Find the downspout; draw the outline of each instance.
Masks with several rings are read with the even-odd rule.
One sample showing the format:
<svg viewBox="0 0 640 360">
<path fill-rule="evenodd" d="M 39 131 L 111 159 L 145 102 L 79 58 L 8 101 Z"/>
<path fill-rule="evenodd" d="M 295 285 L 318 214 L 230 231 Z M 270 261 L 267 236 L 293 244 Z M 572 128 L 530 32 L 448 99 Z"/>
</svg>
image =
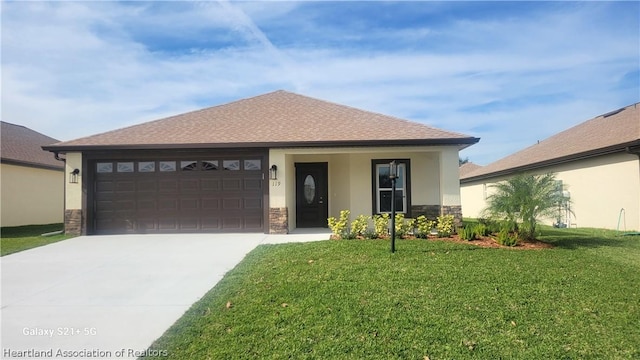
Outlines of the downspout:
<svg viewBox="0 0 640 360">
<path fill-rule="evenodd" d="M 59 156 L 59 152 L 55 151 L 57 152 L 54 152 L 54 158 L 59 161 L 62 161 L 65 165 L 64 164 L 63 177 L 63 233 L 66 233 L 66 220 L 65 222 L 66 214 L 66 159 Z"/>
</svg>

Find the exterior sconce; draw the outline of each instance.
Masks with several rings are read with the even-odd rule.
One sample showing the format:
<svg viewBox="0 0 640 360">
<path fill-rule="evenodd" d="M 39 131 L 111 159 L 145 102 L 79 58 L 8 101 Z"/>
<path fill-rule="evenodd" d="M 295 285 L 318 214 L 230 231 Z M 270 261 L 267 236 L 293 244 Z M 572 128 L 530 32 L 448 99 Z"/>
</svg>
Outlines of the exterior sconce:
<svg viewBox="0 0 640 360">
<path fill-rule="evenodd" d="M 78 183 L 78 176 L 80 172 L 80 170 L 76 168 L 71 173 L 70 171 L 69 183 Z"/>
<path fill-rule="evenodd" d="M 396 181 L 398 177 L 398 173 L 397 164 L 395 160 L 389 163 L 389 177 L 391 181 L 392 185 L 391 200 L 391 253 L 395 253 L 395 226 L 396 204 Z"/>
<path fill-rule="evenodd" d="M 277 180 L 277 167 L 274 163 L 269 169 L 269 179 L 272 180 Z"/>
</svg>

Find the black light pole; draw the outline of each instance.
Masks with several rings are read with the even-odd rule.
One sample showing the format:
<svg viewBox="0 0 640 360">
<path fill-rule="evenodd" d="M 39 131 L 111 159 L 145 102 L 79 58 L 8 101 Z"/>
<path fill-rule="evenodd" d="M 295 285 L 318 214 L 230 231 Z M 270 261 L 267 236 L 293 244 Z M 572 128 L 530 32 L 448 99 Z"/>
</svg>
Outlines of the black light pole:
<svg viewBox="0 0 640 360">
<path fill-rule="evenodd" d="M 389 165 L 390 166 L 389 177 L 392 183 L 391 206 L 391 252 L 394 253 L 395 251 L 395 226 L 396 204 L 396 199 L 395 201 L 396 193 L 396 180 L 398 176 L 397 173 L 397 165 L 394 159 Z"/>
</svg>

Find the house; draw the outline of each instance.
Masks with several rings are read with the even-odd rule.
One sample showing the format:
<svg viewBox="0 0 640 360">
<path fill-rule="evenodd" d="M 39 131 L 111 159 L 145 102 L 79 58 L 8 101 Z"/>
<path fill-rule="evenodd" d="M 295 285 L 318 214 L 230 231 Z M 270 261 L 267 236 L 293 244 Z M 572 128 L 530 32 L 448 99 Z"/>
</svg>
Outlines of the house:
<svg viewBox="0 0 640 360">
<path fill-rule="evenodd" d="M 640 230 L 640 102 L 632 105 L 598 116 L 488 165 L 462 175 L 460 180 L 462 203 L 465 217 L 479 217 L 486 204 L 487 195 L 491 193 L 491 185 L 506 179 L 517 173 L 526 172 L 534 174 L 553 172 L 557 175 L 559 191 L 563 191 L 572 201 L 568 204 L 560 204 L 557 217 L 550 219 L 546 219 L 546 223 L 558 226 L 573 226 L 628 230 Z"/>
<path fill-rule="evenodd" d="M 22 126 L 0 121 L 1 141 L 0 166 L 1 190 L 1 210 L 0 221 L 1 227 L 59 223 L 63 222 L 64 181 L 63 168 L 63 163 L 54 159 L 51 153 L 42 150 L 41 146 L 57 143 L 57 140 Z"/>
<path fill-rule="evenodd" d="M 108 233 L 209 232 L 248 232 L 287 233 L 296 228 L 327 227 L 327 216 L 338 216 L 341 209 L 349 209 L 353 215 L 390 212 L 389 163 L 394 159 L 398 162 L 397 209 L 408 216 L 452 214 L 461 219 L 458 173 L 458 151 L 477 142 L 477 138 L 433 128 L 425 125 L 283 91 L 271 93 L 79 139 L 50 145 L 46 149 L 66 158 L 67 176 L 77 169 L 78 184 L 67 182 L 66 230 L 73 233 L 100 234 Z"/>
</svg>

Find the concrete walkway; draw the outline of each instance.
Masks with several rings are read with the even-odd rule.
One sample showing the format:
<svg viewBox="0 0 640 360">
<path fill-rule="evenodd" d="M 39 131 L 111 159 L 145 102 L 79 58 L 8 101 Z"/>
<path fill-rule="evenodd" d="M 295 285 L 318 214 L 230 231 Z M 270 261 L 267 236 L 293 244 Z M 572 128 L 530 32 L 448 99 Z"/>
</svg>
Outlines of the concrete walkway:
<svg viewBox="0 0 640 360">
<path fill-rule="evenodd" d="M 3 359 L 22 358 L 92 358 L 135 359 L 159 337 L 249 252 L 259 245 L 329 239 L 329 232 L 324 230 L 286 235 L 247 234 L 125 235 L 80 237 L 6 256 L 1 258 L 2 299 L 0 344 Z"/>
</svg>

